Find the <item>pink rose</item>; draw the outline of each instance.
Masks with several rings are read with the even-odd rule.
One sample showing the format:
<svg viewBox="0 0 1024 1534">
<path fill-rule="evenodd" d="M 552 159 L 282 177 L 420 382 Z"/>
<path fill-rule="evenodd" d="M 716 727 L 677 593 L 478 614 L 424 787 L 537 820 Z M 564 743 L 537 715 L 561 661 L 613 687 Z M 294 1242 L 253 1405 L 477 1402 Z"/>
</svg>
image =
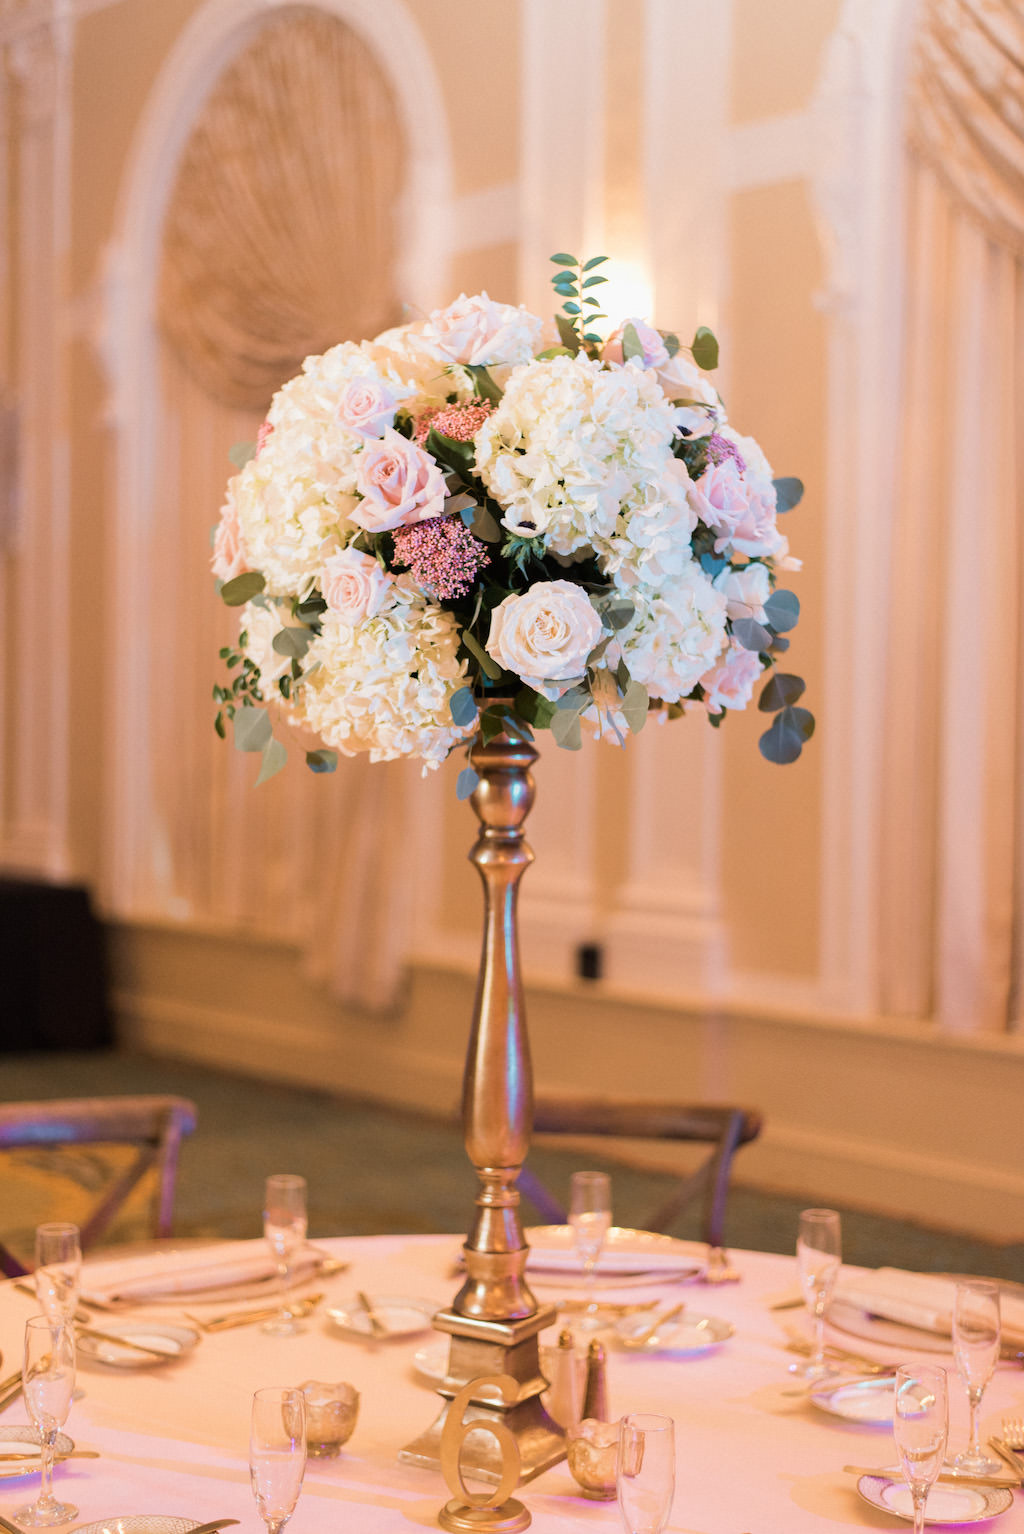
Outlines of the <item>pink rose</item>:
<svg viewBox="0 0 1024 1534">
<path fill-rule="evenodd" d="M 730 647 L 713 667 L 699 679 L 704 692 L 704 703 L 709 713 L 718 714 L 723 708 L 744 709 L 750 701 L 762 668 L 757 653 L 745 649 L 733 642 Z"/>
<path fill-rule="evenodd" d="M 733 458 L 725 458 L 719 463 L 710 465 L 690 489 L 690 501 L 700 520 L 727 536 L 743 521 L 748 512 L 750 493 L 748 484 Z"/>
<path fill-rule="evenodd" d="M 658 331 L 637 317 L 625 321 L 609 336 L 602 349 L 602 359 L 621 365 L 624 361 L 623 348 L 623 335 L 627 325 L 632 325 L 643 348 L 642 357 L 636 356 L 630 360 L 646 369 L 660 370 L 669 363 L 669 353 L 664 341 Z"/>
<path fill-rule="evenodd" d="M 220 519 L 214 539 L 211 567 L 215 576 L 225 582 L 248 570 L 243 546 L 241 529 L 236 507 L 229 492 L 228 498 L 221 510 Z"/>
<path fill-rule="evenodd" d="M 349 547 L 328 557 L 324 562 L 321 584 L 322 594 L 330 610 L 349 624 L 355 624 L 373 616 L 381 609 L 394 578 L 383 569 L 374 557 Z"/>
<path fill-rule="evenodd" d="M 530 360 L 543 322 L 524 308 L 494 302 L 484 293 L 470 297 L 463 294 L 447 308 L 433 311 L 422 327 L 422 338 L 431 343 L 452 362 L 474 365 L 486 365 L 499 362 L 516 363 Z"/>
<path fill-rule="evenodd" d="M 342 393 L 334 417 L 343 426 L 360 436 L 379 437 L 393 424 L 397 400 L 381 380 L 371 375 L 362 375 L 352 379 Z"/>
<path fill-rule="evenodd" d="M 713 587 L 725 597 L 727 615 L 730 620 L 752 619 L 762 623 L 765 618 L 764 605 L 771 593 L 771 583 L 768 568 L 760 562 L 753 562 L 739 569 L 725 568 L 713 581 Z"/>
<path fill-rule="evenodd" d="M 391 428 L 386 428 L 381 440 L 368 440 L 358 459 L 357 487 L 363 498 L 350 515 L 350 521 L 372 532 L 380 532 L 441 515 L 444 509 L 445 483 L 436 461 L 420 447 Z"/>
</svg>

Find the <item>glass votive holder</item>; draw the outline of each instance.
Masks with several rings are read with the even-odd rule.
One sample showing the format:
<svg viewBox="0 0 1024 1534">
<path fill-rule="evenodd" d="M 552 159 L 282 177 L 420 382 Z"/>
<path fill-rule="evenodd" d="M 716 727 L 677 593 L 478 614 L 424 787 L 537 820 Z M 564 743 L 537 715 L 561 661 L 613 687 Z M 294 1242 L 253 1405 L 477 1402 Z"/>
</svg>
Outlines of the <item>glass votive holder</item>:
<svg viewBox="0 0 1024 1534">
<path fill-rule="evenodd" d="M 566 1430 L 567 1458 L 570 1471 L 586 1498 L 597 1500 L 613 1500 L 616 1496 L 619 1426 L 618 1421 L 609 1423 L 590 1418 L 586 1418 Z"/>
<path fill-rule="evenodd" d="M 332 1384 L 309 1380 L 300 1385 L 306 1404 L 306 1431 L 307 1451 L 309 1458 L 327 1458 L 336 1456 L 351 1436 L 356 1424 L 359 1405 L 359 1394 L 351 1384 L 344 1382 Z"/>
</svg>

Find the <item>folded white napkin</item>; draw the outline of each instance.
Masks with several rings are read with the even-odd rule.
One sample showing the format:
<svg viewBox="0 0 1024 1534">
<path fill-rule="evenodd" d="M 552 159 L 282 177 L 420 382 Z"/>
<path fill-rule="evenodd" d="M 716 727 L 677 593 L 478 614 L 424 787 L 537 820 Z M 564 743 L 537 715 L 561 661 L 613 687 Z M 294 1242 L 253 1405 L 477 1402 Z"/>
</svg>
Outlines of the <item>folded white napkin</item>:
<svg viewBox="0 0 1024 1534">
<path fill-rule="evenodd" d="M 899 1323 L 951 1336 L 956 1281 L 942 1276 L 922 1274 L 891 1268 L 882 1268 L 874 1272 L 842 1275 L 835 1291 L 836 1300 Z M 1024 1347 L 1024 1301 L 1009 1297 L 1004 1292 L 1001 1297 L 1002 1334 L 1004 1342 Z"/>
<path fill-rule="evenodd" d="M 130 1258 L 89 1261 L 82 1267 L 82 1298 L 100 1305 L 145 1301 L 189 1294 L 198 1301 L 206 1291 L 213 1293 L 266 1281 L 269 1289 L 278 1271 L 265 1241 L 259 1239 L 218 1244 L 207 1248 L 161 1252 Z M 312 1247 L 305 1247 L 291 1264 L 293 1280 L 299 1283 L 312 1276 L 325 1260 L 325 1254 Z"/>
</svg>

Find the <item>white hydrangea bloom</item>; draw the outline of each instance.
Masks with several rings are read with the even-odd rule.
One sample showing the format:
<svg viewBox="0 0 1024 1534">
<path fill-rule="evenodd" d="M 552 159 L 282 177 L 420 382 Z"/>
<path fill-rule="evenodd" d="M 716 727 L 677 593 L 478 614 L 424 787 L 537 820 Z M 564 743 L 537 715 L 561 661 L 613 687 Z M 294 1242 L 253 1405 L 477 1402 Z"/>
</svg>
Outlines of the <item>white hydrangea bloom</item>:
<svg viewBox="0 0 1024 1534">
<path fill-rule="evenodd" d="M 300 689 L 304 719 L 326 745 L 350 757 L 366 750 L 372 762 L 410 756 L 423 758 L 429 768 L 436 768 L 456 745 L 474 733 L 475 725 L 457 727 L 451 719 L 451 696 L 466 683 L 466 664 L 457 660 L 459 633 L 455 618 L 430 602 L 407 575 L 394 581 L 389 599 L 373 617 L 352 625 L 331 614 L 325 615 L 322 632 L 310 646 L 303 663 L 305 676 Z"/>
<path fill-rule="evenodd" d="M 691 537 L 698 519 L 688 496 L 689 477 L 683 464 L 672 457 L 658 480 L 647 485 L 619 518 L 614 532 L 602 547 L 601 566 L 619 588 L 627 590 L 640 582 L 657 588 L 679 576 L 692 560 Z"/>
<path fill-rule="evenodd" d="M 415 388 L 389 365 L 381 366 L 363 346 L 346 342 L 304 362 L 303 370 L 275 395 L 267 418 L 269 432 L 259 452 L 230 483 L 229 492 L 235 504 L 248 563 L 263 573 L 268 594 L 293 596 L 306 593 L 319 573 L 323 541 L 345 537 L 351 530 L 349 515 L 355 509 L 358 460 L 367 438 L 343 425 L 338 418 L 339 401 L 354 378 L 377 378 L 397 402 L 415 395 Z"/>
<path fill-rule="evenodd" d="M 650 695 L 667 703 L 677 702 L 691 691 L 703 674 L 713 666 L 726 643 L 726 602 L 696 561 L 691 560 L 681 574 L 660 587 L 634 586 L 628 591 L 637 608 L 633 618 L 617 636 L 630 676 L 647 686 Z"/>
<path fill-rule="evenodd" d="M 541 535 L 547 547 L 561 555 L 602 545 L 613 533 L 621 511 L 647 498 L 647 487 L 660 479 L 672 457 L 671 444 L 675 431 L 674 415 L 654 377 L 632 367 L 610 368 L 581 355 L 561 356 L 517 367 L 510 374 L 503 399 L 476 437 L 476 469 L 494 497 L 505 507 L 504 526 L 525 536 Z"/>
</svg>

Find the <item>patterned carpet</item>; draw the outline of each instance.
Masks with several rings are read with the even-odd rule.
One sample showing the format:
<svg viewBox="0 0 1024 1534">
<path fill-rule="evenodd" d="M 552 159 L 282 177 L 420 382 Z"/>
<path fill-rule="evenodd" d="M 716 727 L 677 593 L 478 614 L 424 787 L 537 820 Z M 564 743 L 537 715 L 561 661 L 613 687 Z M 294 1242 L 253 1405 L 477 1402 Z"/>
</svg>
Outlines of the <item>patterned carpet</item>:
<svg viewBox="0 0 1024 1534">
<path fill-rule="evenodd" d="M 6 1100 L 156 1092 L 186 1096 L 198 1105 L 198 1129 L 181 1152 L 175 1224 L 179 1234 L 239 1236 L 259 1235 L 263 1181 L 268 1172 L 295 1171 L 309 1179 L 311 1235 L 433 1231 L 464 1232 L 477 1183 L 453 1123 L 212 1071 L 201 1066 L 116 1053 L 56 1053 L 2 1056 L 0 1075 Z M 1019 1278 L 1024 1269 L 1024 1245 L 997 1246 L 859 1211 L 843 1210 L 844 1258 L 853 1263 Z M 1 1161 L 0 1239 L 23 1251 L 35 1224 L 66 1198 L 38 1160 L 19 1151 Z M 810 1200 L 733 1186 L 726 1237 L 732 1247 L 792 1252 L 799 1212 Z M 612 1173 L 615 1217 L 620 1225 L 639 1225 L 671 1185 L 671 1177 L 604 1163 Z M 557 1193 L 563 1193 L 580 1157 L 573 1152 L 533 1148 L 529 1165 Z M 689 1238 L 698 1234 L 696 1216 L 690 1213 L 672 1233 Z M 92 1179 L 98 1170 L 93 1162 L 82 1175 Z"/>
</svg>

